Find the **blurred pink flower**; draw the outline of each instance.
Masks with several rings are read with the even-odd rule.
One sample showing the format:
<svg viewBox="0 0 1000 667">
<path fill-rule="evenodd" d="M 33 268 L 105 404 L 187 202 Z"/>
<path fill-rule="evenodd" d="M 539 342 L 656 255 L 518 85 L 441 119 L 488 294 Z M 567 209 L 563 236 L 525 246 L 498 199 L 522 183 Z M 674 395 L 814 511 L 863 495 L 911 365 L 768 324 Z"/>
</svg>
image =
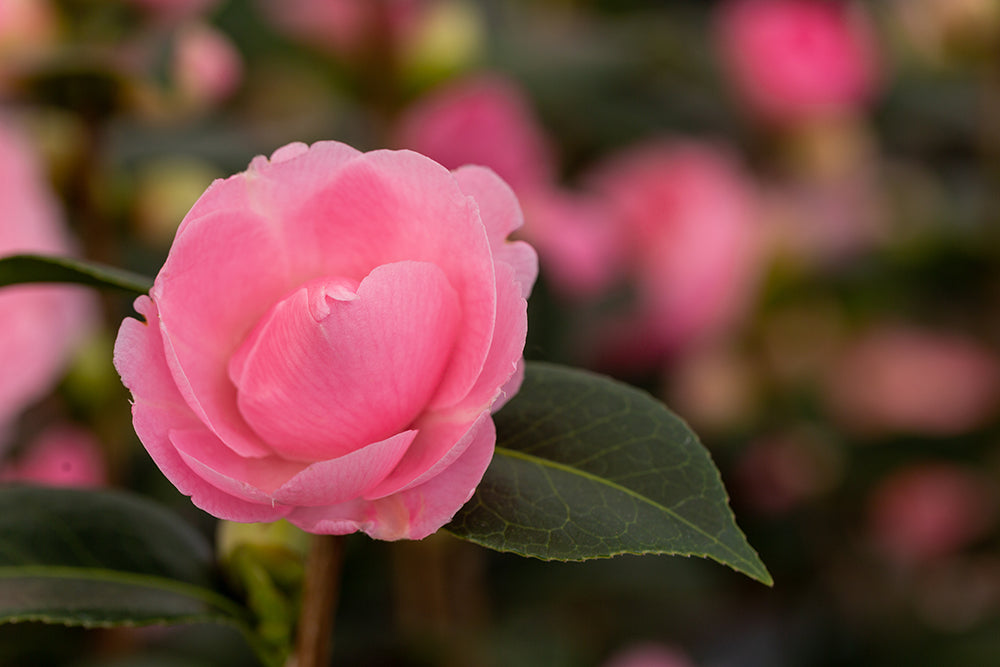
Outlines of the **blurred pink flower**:
<svg viewBox="0 0 1000 667">
<path fill-rule="evenodd" d="M 614 655 L 605 663 L 603 667 L 694 667 L 695 663 L 691 661 L 689 657 L 678 649 L 659 643 L 647 642 L 633 645 Z"/>
<path fill-rule="evenodd" d="M 30 403 L 52 389 L 64 367 L 72 346 L 90 326 L 92 301 L 82 288 L 38 284 L 0 288 L 0 363 L 7 370 L 0 375 L 0 431 Z M 56 201 L 28 144 L 0 119 L 0 200 L 3 204 L 3 214 L 0 218 L 0 256 L 28 252 L 65 255 L 72 252 Z"/>
<path fill-rule="evenodd" d="M 653 362 L 677 348 L 717 335 L 735 325 L 754 300 L 758 263 L 755 191 L 733 156 L 720 147 L 691 141 L 663 142 L 646 144 L 609 159 L 594 172 L 591 185 L 606 201 L 625 239 L 624 246 L 636 284 L 637 310 L 616 325 L 610 335 L 612 365 Z"/>
<path fill-rule="evenodd" d="M 584 298 L 593 297 L 605 291 L 620 274 L 623 257 L 622 238 L 602 199 L 588 194 L 553 189 L 537 189 L 521 199 L 527 221 L 521 235 L 536 248 L 545 275 L 554 291 L 571 298 Z"/>
<path fill-rule="evenodd" d="M 472 78 L 450 83 L 418 101 L 401 119 L 396 141 L 398 145 L 424 154 L 451 169 L 467 164 L 476 164 L 489 167 L 504 179 L 522 197 L 527 193 L 540 188 L 548 188 L 553 181 L 554 161 L 549 143 L 525 96 L 513 82 L 499 76 L 481 75 Z"/>
<path fill-rule="evenodd" d="M 736 91 L 752 111 L 769 120 L 781 122 L 795 122 L 850 112 L 867 103 L 875 94 L 881 73 L 876 39 L 869 22 L 860 5 L 820 0 L 731 0 L 721 6 L 715 21 L 716 41 L 722 64 Z"/>
<path fill-rule="evenodd" d="M 1000 397 L 1000 363 L 994 353 L 976 342 L 952 333 L 937 333 L 899 326 L 881 328 L 868 333 L 849 347 L 833 365 L 826 383 L 826 401 L 833 415 L 845 426 L 857 432 L 877 435 L 898 432 L 938 436 L 956 435 L 979 427 L 995 415 Z"/>
<path fill-rule="evenodd" d="M 198 106 L 211 106 L 224 100 L 234 93 L 241 83 L 243 74 L 243 64 L 239 53 L 226 35 L 206 24 L 194 23 L 185 26 L 178 31 L 173 65 L 174 77 L 183 98 Z"/>
<path fill-rule="evenodd" d="M 42 44 L 49 43 L 55 36 L 57 29 L 57 17 L 50 3 L 45 0 L 4 0 L 0 5 L 0 55 L 5 57 L 23 50 L 35 50 Z"/>
<path fill-rule="evenodd" d="M 58 31 L 58 22 L 56 13 L 50 3 L 45 0 L 2 0 L 0 4 L 0 88 L 4 87 L 4 82 L 30 61 L 46 53 L 56 42 Z"/>
<path fill-rule="evenodd" d="M 382 47 L 394 49 L 402 42 L 410 38 L 417 29 L 424 0 L 281 0 L 261 0 L 259 4 L 265 16 L 289 35 L 311 45 L 344 58 L 355 58 L 365 55 L 366 51 Z"/>
<path fill-rule="evenodd" d="M 884 554 L 903 564 L 921 562 L 954 553 L 985 536 L 993 526 L 996 515 L 996 496 L 990 482 L 974 471 L 958 465 L 943 463 L 923 463 L 909 465 L 892 473 L 880 482 L 869 499 L 869 529 L 871 538 Z"/>
<path fill-rule="evenodd" d="M 743 503 L 762 514 L 779 515 L 789 512 L 831 490 L 842 478 L 843 462 L 838 450 L 832 447 L 815 433 L 800 429 L 754 439 L 739 460 L 734 474 L 737 493 Z"/>
<path fill-rule="evenodd" d="M 26 452 L 0 470 L 0 480 L 8 482 L 18 481 L 63 487 L 92 487 L 105 485 L 107 481 L 105 462 L 98 442 L 92 434 L 78 427 L 56 426 L 42 433 L 28 448 Z"/>
</svg>

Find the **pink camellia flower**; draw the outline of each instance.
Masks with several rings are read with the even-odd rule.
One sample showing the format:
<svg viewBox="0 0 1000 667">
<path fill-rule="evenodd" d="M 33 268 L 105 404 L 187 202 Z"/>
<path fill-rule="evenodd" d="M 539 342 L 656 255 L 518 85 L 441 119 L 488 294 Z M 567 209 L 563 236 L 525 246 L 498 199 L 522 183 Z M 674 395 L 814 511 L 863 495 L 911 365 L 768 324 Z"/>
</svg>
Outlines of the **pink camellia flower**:
<svg viewBox="0 0 1000 667">
<path fill-rule="evenodd" d="M 716 40 L 722 63 L 735 89 L 752 111 L 767 119 L 780 122 L 793 122 L 849 112 L 866 104 L 875 95 L 880 75 L 880 67 L 875 36 L 860 5 L 820 0 L 732 0 L 722 5 L 716 18 Z"/>
<path fill-rule="evenodd" d="M 88 294 L 77 287 L 36 284 L 0 288 L 0 360 L 7 371 L 0 374 L 0 432 L 23 409 L 52 389 L 64 367 L 75 343 L 85 334 L 91 320 L 91 302 Z M 62 255 L 71 254 L 71 247 L 55 198 L 29 145 L 0 119 L 0 201 L 3 205 L 0 220 L 0 255 L 35 253 Z"/>
<path fill-rule="evenodd" d="M 844 425 L 856 432 L 876 435 L 907 433 L 941 437 L 961 434 L 983 425 L 996 414 L 1000 397 L 1000 361 L 993 352 L 976 342 L 956 334 L 932 332 L 896 325 L 873 330 L 851 345 L 833 365 L 826 386 L 826 402 L 833 415 Z"/>
<path fill-rule="evenodd" d="M 996 520 L 996 495 L 989 480 L 974 471 L 959 465 L 947 463 L 912 464 L 892 473 L 876 487 L 869 500 L 869 528 L 873 542 L 887 556 L 901 563 L 917 563 L 954 553 L 988 534 Z"/>
<path fill-rule="evenodd" d="M 724 150 L 705 144 L 661 141 L 647 144 L 612 158 L 597 169 L 591 183 L 605 199 L 626 239 L 624 246 L 633 271 L 637 295 L 636 309 L 610 334 L 607 346 L 612 365 L 654 362 L 678 348 L 720 333 L 735 323 L 752 302 L 756 282 L 757 250 L 755 231 L 755 199 L 750 183 L 734 159 Z"/>
<path fill-rule="evenodd" d="M 601 294 L 620 276 L 624 259 L 624 252 L 622 235 L 602 198 L 584 193 L 576 193 L 553 188 L 542 188 L 530 192 L 521 198 L 527 222 L 520 235 L 535 247 L 539 255 L 543 271 L 554 291 L 571 298 L 585 299 Z"/>
<path fill-rule="evenodd" d="M 0 480 L 11 482 L 28 482 L 61 487 L 97 487 L 107 484 L 106 466 L 98 443 L 92 434 L 78 427 L 57 426 L 43 432 L 36 441 L 32 442 L 24 454 L 0 470 Z"/>
<path fill-rule="evenodd" d="M 137 299 L 136 308 L 147 320 L 125 319 L 116 342 L 115 364 L 133 397 L 133 425 L 150 454 L 167 477 L 199 507 L 220 518 L 248 523 L 286 519 L 312 533 L 343 534 L 361 530 L 378 539 L 422 538 L 441 528 L 470 497 L 492 456 L 496 436 L 491 415 L 518 388 L 526 325 L 526 299 L 538 270 L 534 251 L 525 243 L 504 240 L 522 221 L 514 193 L 492 171 L 472 166 L 451 172 L 424 156 L 408 151 L 359 152 L 335 141 L 307 145 L 295 143 L 277 150 L 270 159 L 255 158 L 247 171 L 213 184 L 185 217 L 149 296 Z"/>
<path fill-rule="evenodd" d="M 524 95 L 513 82 L 496 75 L 481 75 L 452 83 L 423 98 L 404 114 L 397 133 L 397 144 L 424 154 L 452 169 L 467 164 L 477 164 L 487 166 L 496 172 L 521 196 L 552 183 L 554 168 L 550 146 Z"/>
<path fill-rule="evenodd" d="M 235 92 L 242 80 L 243 66 L 239 53 L 225 34 L 205 24 L 194 23 L 181 28 L 178 32 L 172 67 L 175 80 L 183 98 L 196 106 L 210 106 L 223 101 Z"/>
</svg>

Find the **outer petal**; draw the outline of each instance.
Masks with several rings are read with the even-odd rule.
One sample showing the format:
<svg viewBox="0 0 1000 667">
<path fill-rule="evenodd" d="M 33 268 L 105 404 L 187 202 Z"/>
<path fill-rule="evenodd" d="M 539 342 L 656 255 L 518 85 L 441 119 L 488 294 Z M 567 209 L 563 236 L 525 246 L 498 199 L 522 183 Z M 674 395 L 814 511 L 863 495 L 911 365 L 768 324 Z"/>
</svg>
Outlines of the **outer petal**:
<svg viewBox="0 0 1000 667">
<path fill-rule="evenodd" d="M 194 504 L 218 518 L 248 522 L 277 520 L 289 512 L 288 508 L 257 504 L 238 499 L 211 485 L 191 470 L 170 442 L 169 431 L 175 428 L 199 429 L 202 425 L 178 391 L 168 369 L 159 328 L 127 317 L 121 325 L 114 352 L 114 363 L 126 386 L 133 394 L 133 421 L 136 432 L 155 463 L 169 480 L 183 493 L 192 497 Z M 136 310 L 145 316 L 148 322 L 155 322 L 157 317 L 156 307 L 148 297 L 143 296 L 136 300 Z"/>
<path fill-rule="evenodd" d="M 213 182 L 193 206 L 182 222 L 177 233 L 182 234 L 192 222 L 206 215 L 223 210 L 253 210 L 260 214 L 269 214 L 290 202 L 301 203 L 301 197 L 325 184 L 339 167 L 361 155 L 360 151 L 340 142 L 329 141 L 314 143 L 311 147 L 299 142 L 290 143 L 276 150 L 269 159 L 262 156 L 255 157 L 247 171 Z M 298 184 L 287 192 L 282 192 L 286 180 Z M 296 157 L 293 164 L 282 165 L 291 162 Z M 267 191 L 268 196 L 260 196 Z"/>
<path fill-rule="evenodd" d="M 274 493 L 274 499 L 280 503 L 301 506 L 326 506 L 344 502 L 363 496 L 376 484 L 392 471 L 416 436 L 418 431 L 408 430 L 336 459 L 315 463 L 290 480 Z"/>
<path fill-rule="evenodd" d="M 529 296 L 538 273 L 538 259 L 533 247 L 523 242 L 508 242 L 507 237 L 522 226 L 524 221 L 521 207 L 513 190 L 491 170 L 484 167 L 469 165 L 457 169 L 453 173 L 463 192 L 472 197 L 477 203 L 481 218 L 485 226 L 495 260 L 504 262 L 512 266 L 525 298 Z"/>
<path fill-rule="evenodd" d="M 158 308 L 167 359 L 181 393 L 203 422 L 240 455 L 265 456 L 271 452 L 245 423 L 236 406 L 236 391 L 227 375 L 227 360 L 266 309 L 294 287 L 291 271 L 292 259 L 285 251 L 280 231 L 267 221 L 243 211 L 213 213 L 196 222 L 177 238 L 151 292 Z"/>
<path fill-rule="evenodd" d="M 458 411 L 480 412 L 484 407 L 488 408 L 500 395 L 501 389 L 511 378 L 521 362 L 527 331 L 527 303 L 514 276 L 514 270 L 508 265 L 499 262 L 496 266 L 497 272 L 497 322 L 491 348 L 481 374 L 472 390 L 454 409 Z"/>
<path fill-rule="evenodd" d="M 472 441 L 472 437 L 482 426 L 482 422 L 491 420 L 488 409 L 477 415 L 473 415 L 469 420 L 456 421 L 442 415 L 436 414 L 425 416 L 416 424 L 419 434 L 394 470 L 379 484 L 370 489 L 364 497 L 371 500 L 391 495 L 420 484 L 438 474 L 460 456 Z"/>
<path fill-rule="evenodd" d="M 308 532 L 324 534 L 345 534 L 359 530 L 376 539 L 388 540 L 409 539 L 421 539 L 433 533 L 445 525 L 472 495 L 492 457 L 495 440 L 495 432 L 492 419 L 478 420 L 465 437 L 466 443 L 460 456 L 454 460 L 438 475 L 423 484 L 404 492 L 368 502 L 357 500 L 328 507 L 298 508 L 288 516 L 288 520 Z"/>
</svg>

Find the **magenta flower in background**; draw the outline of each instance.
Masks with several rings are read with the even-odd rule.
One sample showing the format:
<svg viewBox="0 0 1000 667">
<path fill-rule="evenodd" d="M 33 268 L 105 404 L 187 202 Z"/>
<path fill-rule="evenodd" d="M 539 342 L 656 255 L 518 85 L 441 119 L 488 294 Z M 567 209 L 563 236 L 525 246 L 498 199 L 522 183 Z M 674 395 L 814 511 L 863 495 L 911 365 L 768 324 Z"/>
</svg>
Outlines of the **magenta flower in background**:
<svg viewBox="0 0 1000 667">
<path fill-rule="evenodd" d="M 903 326 L 885 326 L 869 332 L 858 339 L 833 363 L 825 385 L 827 405 L 834 417 L 844 426 L 855 432 L 874 435 L 906 433 L 940 437 L 958 435 L 982 426 L 995 415 L 1000 403 L 1000 362 L 992 351 L 975 341 L 955 333 L 940 333 Z"/>
<path fill-rule="evenodd" d="M 860 4 L 819 0 L 731 0 L 721 6 L 716 16 L 715 37 L 722 65 L 740 99 L 755 113 L 767 120 L 778 122 L 795 122 L 849 113 L 867 104 L 877 92 L 881 75 L 881 65 L 875 34 Z"/>
<path fill-rule="evenodd" d="M 8 370 L 0 375 L 0 442 L 2 433 L 22 410 L 54 388 L 76 343 L 86 334 L 92 323 L 92 299 L 82 288 L 37 284 L 4 288 L 0 293 L 0 363 Z M 55 197 L 29 144 L 0 118 L 0 201 L 4 210 L 0 222 L 0 255 L 31 253 L 66 255 L 73 252 Z"/>
<path fill-rule="evenodd" d="M 952 554 L 986 536 L 996 524 L 997 497 L 991 480 L 970 469 L 952 463 L 916 463 L 907 465 L 891 473 L 876 486 L 868 501 L 868 527 L 871 539 L 884 555 L 902 564 L 918 563 Z"/>
<path fill-rule="evenodd" d="M 147 320 L 125 319 L 116 344 L 115 364 L 133 395 L 133 421 L 139 437 L 164 474 L 199 507 L 222 519 L 250 522 L 286 519 L 312 533 L 344 534 L 361 530 L 379 539 L 421 538 L 439 529 L 469 499 L 491 459 L 496 438 L 491 414 L 518 389 L 526 326 L 526 299 L 538 271 L 534 251 L 525 243 L 504 240 L 522 223 L 515 195 L 493 172 L 474 166 L 450 172 L 426 157 L 407 151 L 361 153 L 336 141 L 311 145 L 291 144 L 252 162 L 248 171 L 214 183 L 186 216 L 149 296 L 137 299 L 136 308 Z"/>
<path fill-rule="evenodd" d="M 26 451 L 15 460 L 6 464 L 0 471 L 0 480 L 11 482 L 24 482 L 63 487 L 97 487 L 107 484 L 106 465 L 98 442 L 93 434 L 80 428 L 71 426 L 56 426 L 46 430 L 34 441 L 29 444 Z"/>
<path fill-rule="evenodd" d="M 468 164 L 486 165 L 498 174 L 522 197 L 537 189 L 550 187 L 554 177 L 554 160 L 549 142 L 533 113 L 526 97 L 515 83 L 499 76 L 479 75 L 472 78 L 453 82 L 421 99 L 405 113 L 400 121 L 396 139 L 398 145 L 424 154 L 452 169 Z"/>
<path fill-rule="evenodd" d="M 259 5 L 263 14 L 279 28 L 291 36 L 324 51 L 346 58 L 358 57 L 381 44 L 392 49 L 412 37 L 417 29 L 421 15 L 425 8 L 426 0 L 285 0 L 278 2 L 272 0 L 260 0 Z"/>
<path fill-rule="evenodd" d="M 192 23 L 179 28 L 172 65 L 173 77 L 184 100 L 197 106 L 211 106 L 225 100 L 237 90 L 243 78 L 243 63 L 239 53 L 226 35 L 206 24 Z"/>
<path fill-rule="evenodd" d="M 637 292 L 635 309 L 614 326 L 604 344 L 605 363 L 614 366 L 632 366 L 655 362 L 676 349 L 719 335 L 739 321 L 753 301 L 757 284 L 758 255 L 754 188 L 732 155 L 723 149 L 707 144 L 660 141 L 645 144 L 606 160 L 592 175 L 592 187 L 604 198 L 624 239 L 624 250 Z"/>
<path fill-rule="evenodd" d="M 535 190 L 521 199 L 527 221 L 520 236 L 529 241 L 538 251 L 544 274 L 553 290 L 564 296 L 577 299 L 593 298 L 605 292 L 621 276 L 624 257 L 623 236 L 603 199 L 591 194 L 553 188 Z"/>
</svg>

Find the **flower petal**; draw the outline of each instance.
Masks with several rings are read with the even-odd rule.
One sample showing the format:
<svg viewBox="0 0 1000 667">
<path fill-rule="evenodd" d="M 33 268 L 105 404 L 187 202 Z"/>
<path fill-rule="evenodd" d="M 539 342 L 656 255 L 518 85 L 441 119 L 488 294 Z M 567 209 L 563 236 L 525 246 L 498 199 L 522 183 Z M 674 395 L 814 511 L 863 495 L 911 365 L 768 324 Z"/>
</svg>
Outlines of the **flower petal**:
<svg viewBox="0 0 1000 667">
<path fill-rule="evenodd" d="M 115 366 L 133 397 L 132 413 L 135 430 L 154 462 L 180 492 L 191 497 L 195 505 L 219 518 L 246 522 L 278 520 L 290 509 L 252 503 L 233 497 L 205 481 L 186 464 L 169 440 L 170 429 L 181 428 L 197 429 L 203 426 L 178 391 L 167 365 L 159 329 L 155 324 L 157 317 L 156 305 L 147 297 L 143 296 L 136 300 L 135 309 L 146 317 L 148 324 L 127 317 L 121 325 L 114 352 Z"/>
<path fill-rule="evenodd" d="M 418 433 L 414 430 L 408 430 L 338 458 L 313 464 L 291 479 L 272 495 L 278 503 L 301 506 L 324 506 L 337 504 L 362 496 L 375 484 L 381 481 L 397 464 Z"/>
<path fill-rule="evenodd" d="M 378 267 L 353 292 L 348 281 L 324 280 L 307 284 L 276 305 L 231 360 L 230 374 L 238 389 L 238 405 L 247 422 L 278 454 L 294 460 L 313 461 L 334 458 L 409 428 L 438 386 L 456 339 L 460 317 L 457 295 L 436 265 L 420 262 L 400 262 Z"/>
<path fill-rule="evenodd" d="M 484 167 L 469 165 L 457 169 L 453 173 L 463 192 L 475 200 L 486 229 L 495 260 L 505 262 L 514 268 L 517 281 L 521 286 L 523 297 L 528 298 L 538 273 L 538 259 L 533 247 L 523 242 L 509 242 L 507 237 L 522 226 L 524 221 L 521 207 L 513 190 L 491 170 Z"/>
<path fill-rule="evenodd" d="M 288 520 L 308 532 L 322 534 L 345 534 L 361 530 L 373 538 L 383 540 L 422 539 L 442 528 L 472 496 L 492 457 L 496 435 L 492 420 L 488 418 L 479 420 L 463 440 L 462 454 L 451 461 L 440 473 L 423 484 L 404 492 L 368 502 L 356 500 L 328 507 L 298 507 L 288 516 Z"/>
</svg>

